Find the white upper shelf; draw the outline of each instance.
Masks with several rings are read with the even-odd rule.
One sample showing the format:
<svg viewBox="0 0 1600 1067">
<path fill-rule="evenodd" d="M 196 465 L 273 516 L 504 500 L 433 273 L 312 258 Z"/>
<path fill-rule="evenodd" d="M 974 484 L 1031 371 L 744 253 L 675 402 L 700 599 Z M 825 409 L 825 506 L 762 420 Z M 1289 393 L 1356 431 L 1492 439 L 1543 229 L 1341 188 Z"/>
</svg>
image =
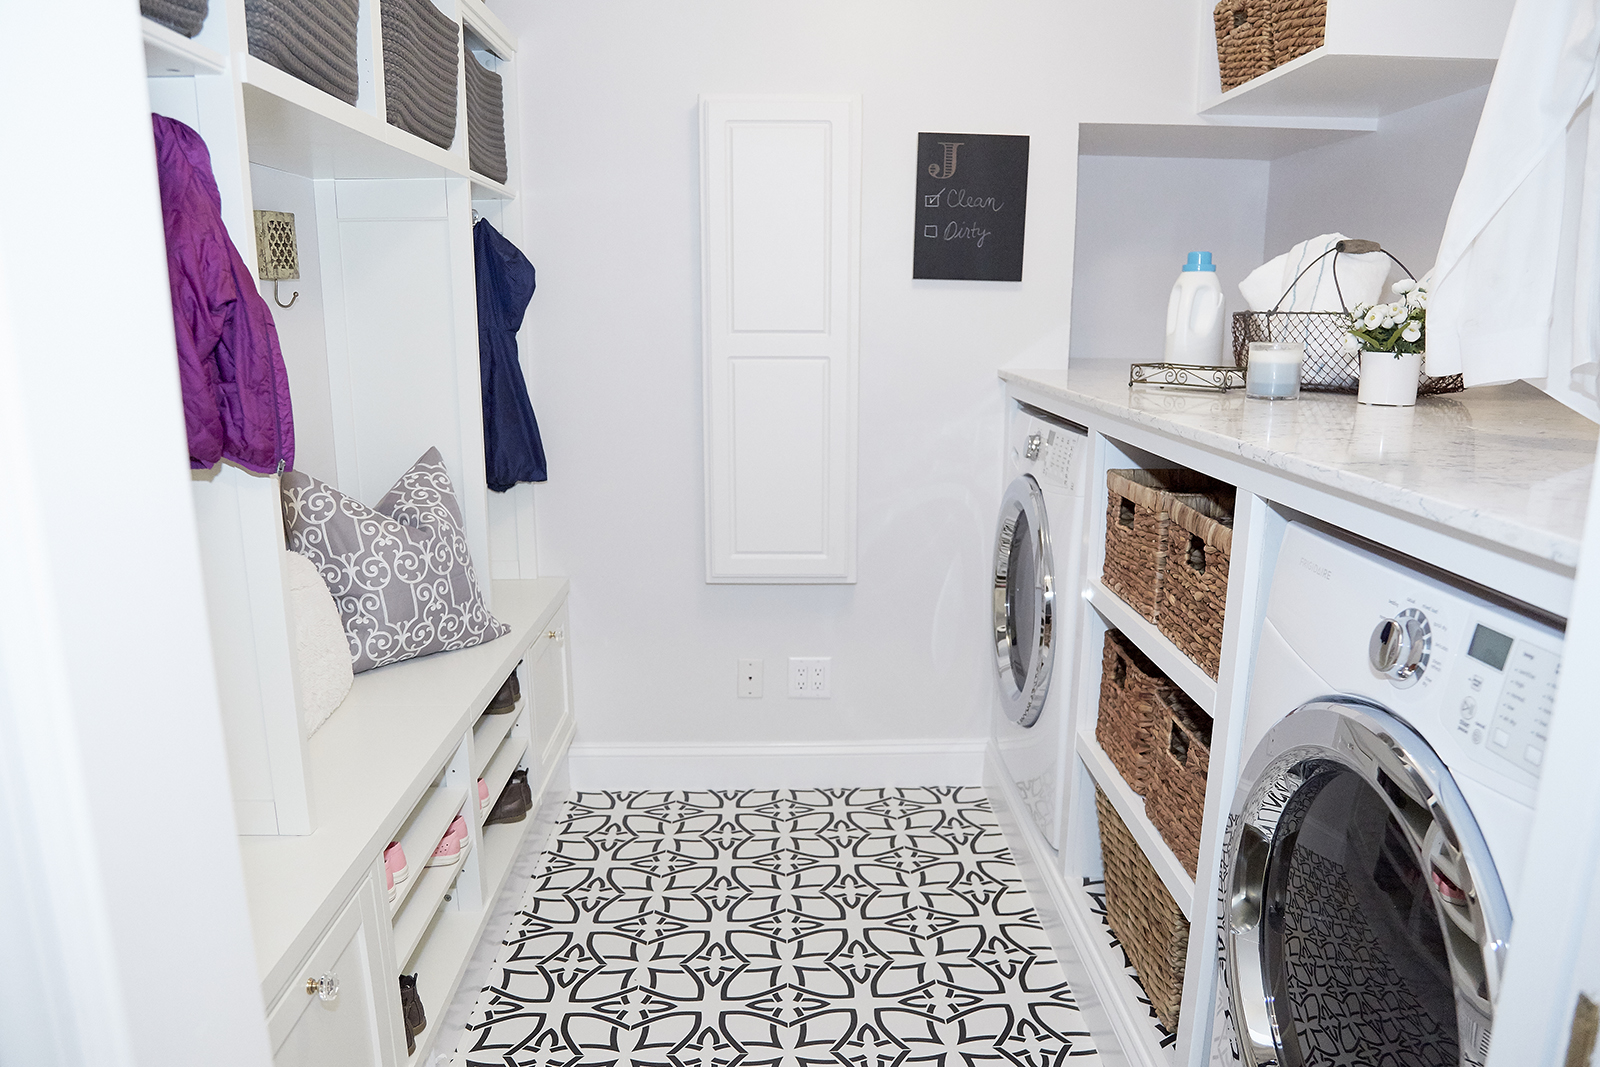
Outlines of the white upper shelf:
<svg viewBox="0 0 1600 1067">
<path fill-rule="evenodd" d="M 148 18 L 142 20 L 147 73 L 152 77 L 167 77 L 220 74 L 226 63 L 223 55 Z"/>
<path fill-rule="evenodd" d="M 1222 122 L 1258 119 L 1264 125 L 1298 119 L 1305 123 L 1346 124 L 1345 128 L 1375 128 L 1380 117 L 1486 85 L 1491 80 L 1509 18 L 1513 0 L 1455 0 L 1446 12 L 1436 0 L 1329 0 L 1322 46 L 1225 93 L 1221 92 L 1215 38 L 1207 5 L 1199 46 L 1197 112 L 1201 117 Z"/>
</svg>

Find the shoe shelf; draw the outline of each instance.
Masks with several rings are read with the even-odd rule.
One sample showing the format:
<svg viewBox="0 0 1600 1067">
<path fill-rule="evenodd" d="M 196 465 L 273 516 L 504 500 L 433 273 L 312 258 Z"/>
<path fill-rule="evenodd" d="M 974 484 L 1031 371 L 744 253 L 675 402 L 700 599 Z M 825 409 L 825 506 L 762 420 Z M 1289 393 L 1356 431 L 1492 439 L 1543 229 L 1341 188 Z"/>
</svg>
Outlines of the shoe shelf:
<svg viewBox="0 0 1600 1067">
<path fill-rule="evenodd" d="M 1186 915 L 1194 915 L 1195 881 L 1188 873 L 1146 814 L 1144 798 L 1135 792 L 1101 748 L 1092 734 L 1080 734 L 1077 743 L 1079 757 L 1090 775 L 1108 797 L 1170 894 Z"/>
<path fill-rule="evenodd" d="M 422 866 L 430 856 L 455 816 L 461 812 L 469 792 L 463 788 L 440 785 L 431 789 L 420 804 L 407 825 L 401 828 L 398 838 L 407 857 L 408 875 L 403 883 L 396 883 L 396 899 L 390 903 L 390 916 L 398 915 L 420 880 Z"/>
<path fill-rule="evenodd" d="M 1215 714 L 1217 684 L 1152 623 L 1142 616 L 1095 577 L 1089 580 L 1086 599 L 1109 625 L 1123 633 L 1193 700 L 1209 715 Z"/>
<path fill-rule="evenodd" d="M 464 850 L 452 863 L 423 868 L 415 890 L 405 905 L 394 918 L 394 939 L 395 959 L 402 963 L 402 971 L 406 970 L 404 964 L 411 959 L 435 914 L 456 880 L 463 867 L 471 859 L 471 851 Z"/>
<path fill-rule="evenodd" d="M 403 973 L 417 975 L 417 993 L 423 1004 L 427 1026 L 416 1038 L 416 1051 L 407 1059 L 408 1064 L 427 1064 L 454 994 L 464 976 L 482 932 L 484 918 L 473 912 L 454 909 L 447 904 L 437 915 L 414 957 L 403 969 Z"/>
<path fill-rule="evenodd" d="M 506 737 L 525 715 L 527 704 L 526 698 L 520 698 L 512 711 L 498 714 L 485 713 L 473 728 L 473 738 L 472 775 L 475 780 L 483 775 L 485 768 L 497 753 Z"/>
<path fill-rule="evenodd" d="M 515 735 L 506 743 L 501 745 L 500 749 L 485 769 L 482 775 L 487 787 L 491 810 L 510 778 L 529 751 L 529 740 L 525 733 L 519 736 Z M 480 825 L 488 813 L 484 813 L 479 820 Z"/>
</svg>

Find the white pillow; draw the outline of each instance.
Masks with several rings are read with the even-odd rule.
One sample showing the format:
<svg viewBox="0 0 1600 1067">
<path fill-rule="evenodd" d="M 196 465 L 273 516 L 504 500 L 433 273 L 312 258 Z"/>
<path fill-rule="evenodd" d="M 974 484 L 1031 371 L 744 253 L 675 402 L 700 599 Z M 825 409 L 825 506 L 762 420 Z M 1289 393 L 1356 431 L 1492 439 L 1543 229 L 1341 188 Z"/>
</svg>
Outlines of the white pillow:
<svg viewBox="0 0 1600 1067">
<path fill-rule="evenodd" d="M 349 692 L 353 683 L 353 670 L 349 646 L 339 612 L 330 593 L 315 564 L 298 552 L 286 551 L 284 565 L 288 580 L 290 606 L 296 637 L 295 671 L 305 733 L 308 738 L 331 716 Z"/>
</svg>

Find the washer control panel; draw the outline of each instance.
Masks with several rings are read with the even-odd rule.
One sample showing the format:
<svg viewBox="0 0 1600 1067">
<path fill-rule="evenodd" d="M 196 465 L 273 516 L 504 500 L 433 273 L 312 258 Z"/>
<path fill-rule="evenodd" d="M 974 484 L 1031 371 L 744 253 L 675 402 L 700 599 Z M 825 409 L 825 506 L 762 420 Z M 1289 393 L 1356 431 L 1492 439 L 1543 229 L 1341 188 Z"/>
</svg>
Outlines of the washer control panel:
<svg viewBox="0 0 1600 1067">
<path fill-rule="evenodd" d="M 1512 632 L 1521 628 L 1492 617 L 1469 619 L 1464 654 L 1460 656 L 1445 696 L 1444 713 L 1469 751 L 1490 766 L 1508 764 L 1536 778 L 1542 766 L 1559 676 L 1560 656 L 1528 634 Z"/>
</svg>

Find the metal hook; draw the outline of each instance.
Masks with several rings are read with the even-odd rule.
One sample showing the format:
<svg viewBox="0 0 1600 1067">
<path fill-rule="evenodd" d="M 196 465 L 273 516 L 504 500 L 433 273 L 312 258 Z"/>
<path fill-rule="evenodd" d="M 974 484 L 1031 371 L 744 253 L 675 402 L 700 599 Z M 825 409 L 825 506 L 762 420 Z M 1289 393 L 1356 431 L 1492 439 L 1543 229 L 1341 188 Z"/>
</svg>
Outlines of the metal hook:
<svg viewBox="0 0 1600 1067">
<path fill-rule="evenodd" d="M 291 299 L 287 304 L 283 303 L 279 298 L 278 285 L 278 280 L 274 278 L 274 290 L 273 295 L 274 303 L 281 308 L 287 309 L 292 307 L 295 303 L 300 295 L 297 291 L 292 294 Z"/>
</svg>

